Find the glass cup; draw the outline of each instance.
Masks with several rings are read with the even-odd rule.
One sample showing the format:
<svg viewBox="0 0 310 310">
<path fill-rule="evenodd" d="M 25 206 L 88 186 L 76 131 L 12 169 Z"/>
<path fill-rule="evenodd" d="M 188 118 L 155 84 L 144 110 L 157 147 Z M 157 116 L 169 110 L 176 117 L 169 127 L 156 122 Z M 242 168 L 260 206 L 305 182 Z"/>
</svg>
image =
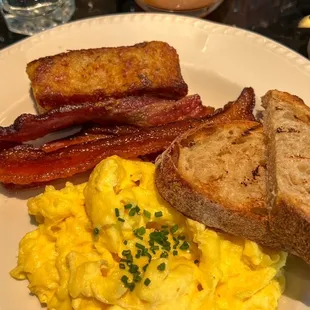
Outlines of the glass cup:
<svg viewBox="0 0 310 310">
<path fill-rule="evenodd" d="M 13 32 L 27 35 L 31 35 L 46 29 L 68 22 L 72 16 L 75 10 L 75 0 L 0 0 L 0 8 L 6 22 L 8 29 Z"/>
<path fill-rule="evenodd" d="M 167 12 L 190 15 L 191 16 L 201 17 L 205 16 L 210 13 L 218 7 L 224 0 L 136 0 L 136 2 L 140 7 L 146 11 L 157 12 Z"/>
</svg>

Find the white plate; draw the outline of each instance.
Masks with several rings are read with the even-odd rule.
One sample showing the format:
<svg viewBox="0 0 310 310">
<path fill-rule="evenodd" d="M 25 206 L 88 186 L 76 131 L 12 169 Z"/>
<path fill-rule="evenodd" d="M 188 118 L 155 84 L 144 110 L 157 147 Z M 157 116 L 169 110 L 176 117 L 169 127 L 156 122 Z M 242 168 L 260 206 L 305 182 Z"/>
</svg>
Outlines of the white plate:
<svg viewBox="0 0 310 310">
<path fill-rule="evenodd" d="M 72 49 L 91 48 L 109 46 L 130 45 L 146 40 L 164 40 L 176 48 L 180 56 L 183 75 L 192 93 L 198 93 L 202 96 L 204 104 L 219 107 L 238 96 L 241 90 L 246 86 L 254 87 L 258 100 L 267 90 L 275 88 L 293 93 L 310 103 L 309 85 L 310 81 L 310 62 L 296 53 L 268 39 L 246 31 L 212 23 L 202 20 L 173 15 L 157 14 L 128 14 L 103 17 L 75 22 L 41 33 L 14 45 L 0 52 L 0 125 L 8 125 L 21 113 L 34 111 L 33 103 L 30 96 L 30 84 L 25 72 L 26 63 L 41 56 L 50 55 Z M 18 282 L 10 278 L 9 271 L 15 266 L 19 239 L 27 232 L 34 229 L 27 214 L 26 198 L 35 193 L 31 191 L 9 197 L 2 191 L 0 195 L 0 310 L 41 309 L 36 297 L 30 296 L 27 287 L 27 281 Z M 281 301 L 280 310 L 301 310 L 308 309 L 310 305 L 310 268 L 295 258 L 290 258 L 287 267 L 287 289 Z"/>
</svg>

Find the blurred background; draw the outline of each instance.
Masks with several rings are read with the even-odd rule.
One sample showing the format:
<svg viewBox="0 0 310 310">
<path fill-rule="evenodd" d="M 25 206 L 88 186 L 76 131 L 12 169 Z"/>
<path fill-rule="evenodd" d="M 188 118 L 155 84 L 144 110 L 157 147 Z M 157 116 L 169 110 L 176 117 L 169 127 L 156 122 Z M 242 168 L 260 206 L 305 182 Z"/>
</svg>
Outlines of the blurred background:
<svg viewBox="0 0 310 310">
<path fill-rule="evenodd" d="M 300 21 L 306 16 L 310 15 L 310 0 L 229 0 L 225 0 L 216 10 L 203 18 L 213 21 L 238 27 L 245 28 L 264 35 L 281 43 L 291 48 L 306 57 L 308 57 L 308 51 L 307 51 L 310 35 L 310 28 L 299 28 Z M 108 14 L 132 12 L 142 12 L 143 10 L 136 4 L 134 0 L 75 0 L 76 7 L 71 20 L 75 20 Z M 9 31 L 2 16 L 0 18 L 0 49 L 8 46 L 26 37 L 26 36 L 14 33 Z"/>
</svg>

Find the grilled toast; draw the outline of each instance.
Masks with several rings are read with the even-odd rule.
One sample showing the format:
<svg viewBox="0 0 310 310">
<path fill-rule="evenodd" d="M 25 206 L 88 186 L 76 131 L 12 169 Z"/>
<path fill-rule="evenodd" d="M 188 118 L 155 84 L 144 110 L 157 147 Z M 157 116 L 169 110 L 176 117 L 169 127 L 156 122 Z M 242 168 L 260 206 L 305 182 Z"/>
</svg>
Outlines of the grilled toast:
<svg viewBox="0 0 310 310">
<path fill-rule="evenodd" d="M 43 112 L 62 105 L 89 102 L 97 102 L 108 97 L 120 98 L 131 95 L 152 94 L 177 99 L 187 95 L 188 87 L 182 78 L 178 55 L 175 49 L 166 43 L 157 41 L 152 41 L 125 47 L 91 49 L 71 51 L 53 56 L 38 59 L 29 63 L 26 70 L 30 81 L 39 112 Z"/>
<path fill-rule="evenodd" d="M 187 216 L 210 227 L 252 240 L 262 245 L 278 249 L 282 248 L 275 237 L 271 234 L 268 223 L 268 209 L 266 203 L 266 192 L 265 177 L 266 171 L 264 135 L 263 128 L 260 123 L 248 121 L 236 121 L 232 122 L 203 126 L 187 132 L 176 140 L 157 160 L 155 179 L 159 194 L 175 208 Z"/>
<path fill-rule="evenodd" d="M 268 187 L 268 197 L 270 208 L 270 225 L 271 229 L 285 248 L 286 250 L 299 256 L 310 264 L 310 108 L 299 98 L 284 92 L 273 90 L 267 93 L 262 99 L 263 105 L 265 109 L 264 124 L 267 138 L 267 157 L 268 171 L 267 175 Z"/>
</svg>

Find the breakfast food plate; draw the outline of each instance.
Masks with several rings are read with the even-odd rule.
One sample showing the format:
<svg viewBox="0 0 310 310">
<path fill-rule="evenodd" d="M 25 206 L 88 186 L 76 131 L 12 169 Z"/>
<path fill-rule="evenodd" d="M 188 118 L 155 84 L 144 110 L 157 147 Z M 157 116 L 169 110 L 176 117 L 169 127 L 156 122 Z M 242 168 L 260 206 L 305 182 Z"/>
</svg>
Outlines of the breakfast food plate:
<svg viewBox="0 0 310 310">
<path fill-rule="evenodd" d="M 75 49 L 132 45 L 139 42 L 157 40 L 167 42 L 176 49 L 179 55 L 183 77 L 189 86 L 189 93 L 199 93 L 205 105 L 221 107 L 227 102 L 236 97 L 245 86 L 252 86 L 256 92 L 257 106 L 259 110 L 260 97 L 270 89 L 280 89 L 302 97 L 306 103 L 310 103 L 310 95 L 307 87 L 310 77 L 310 62 L 294 52 L 268 39 L 246 31 L 197 19 L 165 14 L 130 14 L 101 17 L 72 23 L 35 35 L 0 52 L 1 82 L 1 91 L 2 95 L 0 121 L 1 126 L 11 124 L 18 115 L 35 110 L 30 90 L 30 84 L 25 71 L 27 63 L 37 58 Z M 0 279 L 0 310 L 41 309 L 37 299 L 29 294 L 26 281 L 19 282 L 11 278 L 9 272 L 15 267 L 19 240 L 29 231 L 36 229 L 27 212 L 26 200 L 43 190 L 30 190 L 14 193 L 9 193 L 1 188 L 0 205 L 1 256 Z M 308 309 L 310 305 L 310 268 L 300 260 L 290 256 L 286 268 L 286 289 L 280 302 L 279 310 L 295 309 L 299 310 Z"/>
</svg>

